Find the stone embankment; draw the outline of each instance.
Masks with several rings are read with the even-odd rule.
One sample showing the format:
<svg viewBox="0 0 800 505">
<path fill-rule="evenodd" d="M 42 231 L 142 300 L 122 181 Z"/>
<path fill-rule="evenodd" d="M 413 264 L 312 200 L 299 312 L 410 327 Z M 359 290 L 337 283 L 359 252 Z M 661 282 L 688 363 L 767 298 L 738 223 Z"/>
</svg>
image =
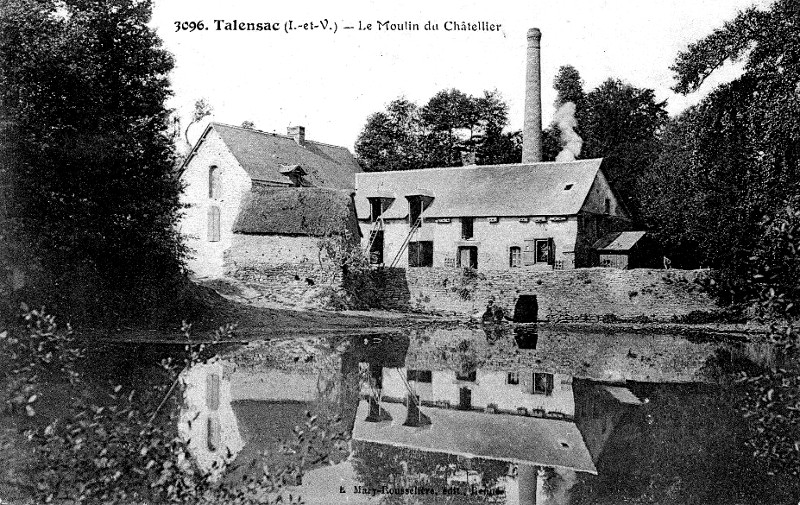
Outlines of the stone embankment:
<svg viewBox="0 0 800 505">
<path fill-rule="evenodd" d="M 705 290 L 708 280 L 708 270 L 668 270 L 646 269 L 622 270 L 606 268 L 593 268 L 559 271 L 524 270 L 478 271 L 466 271 L 455 268 L 411 268 L 384 270 L 379 274 L 384 288 L 376 291 L 381 295 L 376 303 L 382 307 L 450 314 L 472 314 L 485 309 L 487 302 L 491 299 L 513 316 L 514 307 L 520 295 L 536 295 L 540 320 L 559 323 L 636 321 L 647 322 L 679 321 L 696 315 L 713 313 L 720 310 Z"/>
</svg>

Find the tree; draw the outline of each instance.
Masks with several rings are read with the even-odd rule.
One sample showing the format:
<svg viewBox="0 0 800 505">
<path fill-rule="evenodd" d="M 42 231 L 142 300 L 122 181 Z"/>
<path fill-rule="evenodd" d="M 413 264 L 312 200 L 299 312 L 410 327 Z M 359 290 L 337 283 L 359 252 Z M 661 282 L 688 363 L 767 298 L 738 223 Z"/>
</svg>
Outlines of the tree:
<svg viewBox="0 0 800 505">
<path fill-rule="evenodd" d="M 385 112 L 378 112 L 370 116 L 355 145 L 356 154 L 365 171 L 383 171 L 406 170 L 419 167 L 421 156 L 419 145 L 419 113 L 416 104 L 402 97 L 389 103 Z"/>
<path fill-rule="evenodd" d="M 612 186 L 622 198 L 624 204 L 637 216 L 639 207 L 639 185 L 644 172 L 655 162 L 660 144 L 660 135 L 667 121 L 666 102 L 657 102 L 653 90 L 635 87 L 618 79 L 609 78 L 596 88 L 586 93 L 583 88 L 583 81 L 577 69 L 569 65 L 561 66 L 554 82 L 554 87 L 557 92 L 556 109 L 568 102 L 575 103 L 577 126 L 574 131 L 584 140 L 580 158 L 604 158 L 604 170 Z M 562 149 L 559 130 L 556 125 L 552 125 L 543 132 L 543 154 L 545 160 L 554 160 Z"/>
<path fill-rule="evenodd" d="M 133 313 L 151 306 L 156 298 L 174 296 L 174 290 L 181 281 L 184 250 L 176 231 L 180 184 L 174 172 L 174 141 L 169 136 L 169 112 L 163 105 L 171 93 L 167 76 L 174 64 L 171 58 L 150 26 L 151 1 L 139 0 L 106 2 L 98 0 L 47 1 L 33 0 L 0 0 L 0 100 L 5 116 L 15 119 L 14 151 L 19 154 L 9 176 L 14 189 L 12 235 L 30 246 L 44 268 L 37 299 L 51 303 L 56 312 L 73 316 L 111 314 Z"/>
<path fill-rule="evenodd" d="M 504 132 L 508 119 L 507 106 L 497 91 L 485 91 L 482 96 L 474 97 L 455 89 L 439 91 L 421 108 L 402 97 L 389 103 L 385 112 L 379 112 L 370 116 L 356 143 L 356 153 L 365 171 L 383 171 L 458 165 L 462 164 L 462 153 L 470 152 L 475 154 L 478 162 L 482 164 L 518 163 L 521 157 L 521 138 L 519 132 Z"/>
<path fill-rule="evenodd" d="M 555 105 L 556 109 L 566 102 L 574 102 L 577 110 L 583 110 L 585 106 L 586 95 L 584 91 L 584 82 L 576 68 L 570 65 L 565 65 L 560 67 L 558 72 L 554 80 L 554 88 L 557 92 L 557 97 Z"/>
<path fill-rule="evenodd" d="M 658 154 L 660 134 L 667 120 L 666 102 L 657 102 L 653 90 L 638 88 L 617 79 L 608 79 L 586 95 L 584 110 L 578 113 L 578 125 L 584 141 L 582 154 L 584 158 L 604 158 L 604 171 L 613 187 L 634 216 L 638 215 L 639 205 L 638 185 L 643 174 L 654 162 Z"/>
<path fill-rule="evenodd" d="M 800 51 L 796 43 L 800 34 L 796 21 L 800 7 L 793 1 L 780 0 L 764 11 L 749 9 L 682 52 L 672 68 L 676 74 L 675 90 L 682 93 L 693 93 L 720 65 L 729 60 L 744 60 L 744 74 L 732 82 L 718 87 L 680 120 L 686 122 L 684 138 L 667 141 L 660 157 L 681 163 L 659 163 L 659 173 L 647 178 L 658 181 L 660 194 L 679 193 L 684 195 L 683 200 L 675 200 L 670 208 L 660 206 L 663 200 L 650 202 L 645 211 L 647 222 L 657 225 L 663 220 L 657 214 L 680 212 L 687 217 L 684 228 L 674 227 L 670 234 L 686 243 L 696 242 L 696 249 L 691 252 L 703 264 L 718 267 L 726 288 L 740 300 L 746 297 L 751 255 L 754 250 L 763 217 L 773 215 L 788 196 L 796 192 L 800 183 L 800 97 L 797 90 L 800 79 Z"/>
<path fill-rule="evenodd" d="M 687 94 L 695 91 L 725 61 L 744 60 L 744 73 L 738 78 L 713 90 L 699 105 L 686 113 L 660 156 L 657 172 L 647 175 L 660 184 L 659 193 L 680 192 L 682 199 L 656 198 L 644 207 L 647 221 L 660 224 L 658 214 L 680 212 L 687 218 L 684 226 L 673 226 L 670 234 L 680 240 L 696 242 L 696 257 L 719 270 L 720 291 L 732 301 L 752 305 L 772 323 L 771 337 L 787 350 L 787 368 L 774 371 L 743 370 L 741 376 L 745 395 L 739 405 L 747 419 L 749 449 L 773 478 L 774 485 L 795 482 L 800 474 L 799 401 L 798 394 L 796 308 L 798 203 L 796 198 L 800 183 L 800 49 L 796 41 L 800 39 L 800 7 L 795 0 L 778 0 L 765 10 L 747 9 L 678 55 L 675 65 L 676 91 Z"/>
</svg>

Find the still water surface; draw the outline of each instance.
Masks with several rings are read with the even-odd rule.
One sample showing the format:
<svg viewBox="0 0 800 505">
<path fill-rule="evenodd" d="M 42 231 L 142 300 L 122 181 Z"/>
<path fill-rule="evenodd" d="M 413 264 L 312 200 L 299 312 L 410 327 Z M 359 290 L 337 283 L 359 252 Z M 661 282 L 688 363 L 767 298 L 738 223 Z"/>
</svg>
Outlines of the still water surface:
<svg viewBox="0 0 800 505">
<path fill-rule="evenodd" d="M 387 335 L 301 339 L 253 343 L 225 350 L 183 371 L 176 410 L 178 426 L 199 465 L 210 470 L 227 458 L 234 464 L 218 478 L 239 479 L 244 472 L 274 472 L 298 462 L 303 470 L 293 475 L 290 490 L 309 503 L 493 503 L 518 504 L 651 503 L 773 503 L 744 445 L 745 423 L 735 407 L 735 390 L 719 380 L 718 357 L 731 355 L 732 346 L 668 335 L 578 333 L 531 327 L 472 329 L 427 329 Z"/>
</svg>

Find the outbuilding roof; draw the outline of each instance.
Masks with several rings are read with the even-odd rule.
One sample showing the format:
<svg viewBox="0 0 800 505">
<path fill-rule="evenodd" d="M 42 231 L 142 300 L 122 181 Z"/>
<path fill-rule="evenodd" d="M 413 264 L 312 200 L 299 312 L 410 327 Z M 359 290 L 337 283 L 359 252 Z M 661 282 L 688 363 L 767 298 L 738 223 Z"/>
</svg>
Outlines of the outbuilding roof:
<svg viewBox="0 0 800 505">
<path fill-rule="evenodd" d="M 567 468 L 582 472 L 598 474 L 581 433 L 575 423 L 569 421 L 501 414 L 494 414 L 438 408 L 420 407 L 421 411 L 431 420 L 431 424 L 422 429 L 402 425 L 406 417 L 406 407 L 402 404 L 383 402 L 381 406 L 391 417 L 391 421 L 375 423 L 366 421 L 369 409 L 368 400 L 361 400 L 358 407 L 352 437 L 356 440 L 471 457 L 478 457 L 526 464 Z"/>
<path fill-rule="evenodd" d="M 233 226 L 233 233 L 322 237 L 326 235 L 339 234 L 345 231 L 356 241 L 360 234 L 352 198 L 349 191 L 323 188 L 312 188 L 254 187 L 243 199 L 240 211 Z"/>
<path fill-rule="evenodd" d="M 612 232 L 602 237 L 594 244 L 593 248 L 601 252 L 607 251 L 612 252 L 625 252 L 630 250 L 646 235 L 646 231 L 626 231 L 622 232 Z"/>
<path fill-rule="evenodd" d="M 354 189 L 354 174 L 362 171 L 348 148 L 307 140 L 300 146 L 293 137 L 213 122 L 207 128 L 194 150 L 196 150 L 211 128 L 217 132 L 234 157 L 254 181 L 284 184 L 290 184 L 290 179 L 281 173 L 281 167 L 299 165 L 306 172 L 308 181 L 318 187 L 345 189 Z M 192 152 L 187 160 L 191 158 Z"/>
<path fill-rule="evenodd" d="M 440 218 L 466 216 L 561 216 L 577 214 L 585 202 L 600 169 L 602 159 L 588 159 L 568 162 L 455 167 L 372 173 L 360 173 L 356 175 L 356 204 L 359 217 L 367 218 L 370 212 L 368 198 L 394 193 L 398 197 L 382 216 L 387 219 L 403 219 L 408 213 L 405 197 L 422 194 L 435 197 L 423 214 L 427 218 Z"/>
</svg>

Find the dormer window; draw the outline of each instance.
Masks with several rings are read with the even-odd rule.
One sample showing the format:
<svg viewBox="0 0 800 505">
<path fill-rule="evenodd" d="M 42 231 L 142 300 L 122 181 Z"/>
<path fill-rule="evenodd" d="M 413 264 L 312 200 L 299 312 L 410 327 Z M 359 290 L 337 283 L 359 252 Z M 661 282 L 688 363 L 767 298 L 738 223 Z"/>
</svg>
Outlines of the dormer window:
<svg viewBox="0 0 800 505">
<path fill-rule="evenodd" d="M 209 167 L 208 180 L 208 192 L 209 198 L 214 199 L 219 199 L 221 192 L 220 171 L 219 167 L 213 165 Z"/>
<path fill-rule="evenodd" d="M 382 202 L 380 198 L 368 198 L 370 206 L 370 222 L 376 222 L 382 213 Z"/>
<path fill-rule="evenodd" d="M 307 174 L 300 165 L 284 165 L 278 168 L 280 173 L 288 178 L 292 186 L 297 187 L 309 186 L 309 184 L 305 181 L 304 176 Z"/>
</svg>

